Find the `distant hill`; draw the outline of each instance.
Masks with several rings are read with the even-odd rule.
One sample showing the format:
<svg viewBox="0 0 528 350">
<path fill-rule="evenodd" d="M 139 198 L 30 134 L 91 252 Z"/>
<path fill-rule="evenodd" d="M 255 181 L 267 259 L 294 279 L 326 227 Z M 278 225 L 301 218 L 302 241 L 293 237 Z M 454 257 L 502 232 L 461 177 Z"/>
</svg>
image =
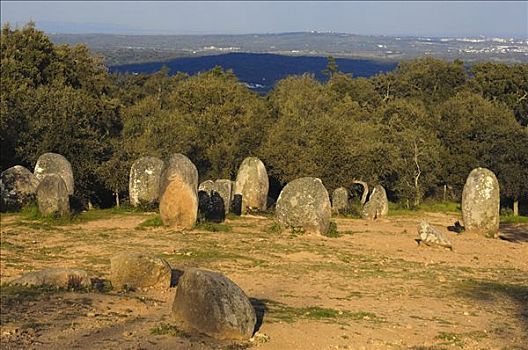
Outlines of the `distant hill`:
<svg viewBox="0 0 528 350">
<path fill-rule="evenodd" d="M 332 55 L 336 57 L 384 60 L 392 61 L 420 57 L 425 55 L 452 60 L 456 58 L 469 62 L 481 60 L 509 62 L 528 62 L 528 38 L 461 38 L 443 37 L 439 38 L 415 37 L 370 36 L 341 33 L 300 32 L 300 33 L 221 35 L 129 35 L 107 34 L 51 34 L 50 36 L 55 43 L 64 43 L 69 44 L 84 43 L 92 49 L 105 57 L 108 66 L 115 65 L 159 61 L 188 56 L 199 56 L 237 52 L 266 53 L 299 56 L 323 56 Z"/>
<path fill-rule="evenodd" d="M 251 88 L 259 92 L 267 92 L 274 86 L 277 81 L 289 75 L 297 75 L 305 73 L 313 73 L 318 80 L 324 80 L 325 76 L 321 72 L 327 66 L 327 59 L 323 57 L 297 56 L 290 56 L 270 54 L 240 53 L 231 53 L 227 54 L 180 58 L 165 62 L 144 63 L 114 66 L 110 67 L 110 71 L 115 72 L 142 73 L 150 73 L 158 71 L 164 65 L 170 68 L 171 74 L 178 72 L 184 72 L 192 75 L 202 71 L 209 70 L 217 65 L 227 69 L 232 69 L 239 79 L 244 82 Z M 367 77 L 396 68 L 397 62 L 380 62 L 372 60 L 350 59 L 339 59 L 335 60 L 341 72 L 351 73 L 356 77 Z"/>
</svg>

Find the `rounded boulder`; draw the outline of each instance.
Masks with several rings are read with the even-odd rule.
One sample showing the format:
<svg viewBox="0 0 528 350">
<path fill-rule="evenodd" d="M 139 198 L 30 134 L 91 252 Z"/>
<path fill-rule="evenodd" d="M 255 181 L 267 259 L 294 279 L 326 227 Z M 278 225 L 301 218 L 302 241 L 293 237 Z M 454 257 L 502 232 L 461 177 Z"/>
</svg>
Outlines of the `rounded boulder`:
<svg viewBox="0 0 528 350">
<path fill-rule="evenodd" d="M 73 195 L 74 191 L 74 178 L 72 168 L 70 162 L 63 156 L 59 154 L 53 153 L 45 153 L 38 158 L 34 171 L 34 175 L 41 181 L 47 176 L 51 174 L 56 174 L 60 176 L 66 184 L 68 195 Z"/>
<path fill-rule="evenodd" d="M 307 177 L 303 177 L 292 181 L 286 185 L 280 194 L 276 204 L 276 220 L 283 229 L 287 229 L 302 230 L 307 233 L 324 234 L 328 231 L 330 225 L 331 213 L 331 205 L 328 193 L 321 180 L 317 178 Z"/>
<path fill-rule="evenodd" d="M 178 327 L 190 332 L 202 333 L 220 340 L 248 340 L 253 334 L 256 323 L 256 316 L 255 311 L 248 298 L 241 288 L 228 278 L 216 272 L 198 269 L 189 269 L 179 278 L 178 285 L 172 308 L 172 313 Z"/>
<path fill-rule="evenodd" d="M 39 180 L 27 168 L 17 165 L 3 171 L 0 175 L 0 181 L 4 187 L 1 189 L 2 203 L 2 210 L 19 210 L 25 205 L 31 203 L 35 198 L 37 188 L 39 184 Z"/>
<path fill-rule="evenodd" d="M 470 172 L 463 189 L 462 198 L 462 217 L 466 231 L 476 231 L 488 234 L 494 234 L 498 231 L 500 218 L 499 216 L 500 210 L 500 190 L 498 181 L 494 173 L 488 169 L 484 168 L 476 168 Z"/>
<path fill-rule="evenodd" d="M 170 288 L 172 270 L 169 264 L 163 259 L 143 253 L 122 253 L 111 258 L 111 269 L 110 280 L 114 288 L 119 289 L 130 288 L 134 289 L 139 288 L 148 288 L 152 287 L 163 288 Z"/>
<path fill-rule="evenodd" d="M 143 203 L 146 204 L 155 204 L 159 202 L 160 180 L 164 165 L 163 161 L 154 157 L 143 157 L 134 162 L 131 167 L 129 181 L 129 188 L 130 204 L 135 207 L 136 207 Z"/>
<path fill-rule="evenodd" d="M 91 281 L 87 272 L 79 269 L 61 268 L 51 268 L 47 269 L 31 272 L 25 274 L 21 277 L 9 282 L 13 285 L 30 286 L 50 286 L 65 289 L 78 289 L 89 288 L 91 285 Z"/>
<path fill-rule="evenodd" d="M 42 216 L 48 216 L 52 215 L 56 216 L 63 216 L 68 215 L 70 211 L 69 198 L 67 187 L 62 177 L 57 174 L 50 174 L 42 179 L 37 188 L 37 201 L 39 210 Z"/>
<path fill-rule="evenodd" d="M 235 187 L 235 194 L 240 194 L 242 197 L 242 213 L 244 214 L 251 211 L 265 211 L 266 209 L 269 186 L 269 181 L 266 169 L 262 161 L 255 157 L 247 157 L 242 163 L 239 168 L 237 175 Z"/>
</svg>

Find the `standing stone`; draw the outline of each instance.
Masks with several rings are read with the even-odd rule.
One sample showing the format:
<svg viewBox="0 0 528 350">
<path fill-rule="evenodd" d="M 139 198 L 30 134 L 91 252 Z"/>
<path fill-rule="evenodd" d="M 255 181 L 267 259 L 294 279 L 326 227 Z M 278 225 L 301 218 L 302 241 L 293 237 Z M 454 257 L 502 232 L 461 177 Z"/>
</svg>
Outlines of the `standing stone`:
<svg viewBox="0 0 528 350">
<path fill-rule="evenodd" d="M 51 174 L 56 174 L 60 176 L 64 181 L 67 189 L 68 195 L 73 195 L 74 191 L 74 178 L 72 168 L 70 162 L 63 156 L 59 154 L 53 153 L 45 153 L 38 158 L 34 171 L 34 175 L 41 181 L 45 177 Z"/>
<path fill-rule="evenodd" d="M 214 182 L 213 190 L 215 191 L 219 194 L 223 201 L 224 206 L 225 214 L 228 214 L 231 206 L 232 186 L 232 181 L 227 179 L 219 179 Z"/>
<path fill-rule="evenodd" d="M 343 214 L 348 212 L 349 210 L 349 193 L 347 189 L 343 187 L 338 187 L 340 188 L 335 189 L 332 194 L 332 209 L 334 213 L 339 214 Z"/>
<path fill-rule="evenodd" d="M 269 187 L 269 182 L 267 172 L 265 167 L 261 160 L 255 157 L 247 157 L 241 164 L 237 174 L 235 189 L 236 194 L 242 194 L 242 214 L 245 214 L 251 211 L 265 211 L 266 209 L 267 199 Z"/>
<path fill-rule="evenodd" d="M 500 194 L 499 184 L 494 173 L 486 168 L 476 168 L 470 172 L 465 184 L 462 195 L 462 217 L 466 231 L 477 231 L 488 234 L 495 234 L 499 228 Z"/>
<path fill-rule="evenodd" d="M 248 340 L 253 334 L 256 323 L 256 316 L 255 311 L 243 290 L 227 277 L 215 272 L 197 269 L 188 269 L 179 279 L 175 297 L 172 308 L 172 313 L 178 327 L 190 332 L 202 333 L 220 340 Z"/>
<path fill-rule="evenodd" d="M 161 196 L 159 210 L 160 210 L 160 217 L 164 224 L 172 227 L 178 230 L 190 229 L 196 224 L 198 209 L 198 198 L 196 188 L 191 185 L 185 180 L 174 174 L 171 179 L 162 195 Z"/>
<path fill-rule="evenodd" d="M 142 288 L 156 287 L 163 288 L 169 288 L 171 283 L 172 270 L 169 264 L 163 259 L 143 253 L 122 253 L 111 258 L 111 270 L 110 279 L 112 286 L 116 289 L 133 288 L 131 289 Z"/>
<path fill-rule="evenodd" d="M 0 192 L 2 205 L 0 210 L 20 210 L 23 206 L 32 202 L 36 196 L 36 190 L 39 184 L 39 180 L 27 168 L 17 165 L 7 169 L 0 174 L 0 183 L 3 185 Z"/>
<path fill-rule="evenodd" d="M 210 197 L 212 189 L 214 182 L 211 180 L 207 180 L 203 182 L 198 186 L 198 207 L 200 220 L 207 218 L 207 213 L 209 209 L 210 203 Z"/>
<path fill-rule="evenodd" d="M 160 195 L 162 195 L 166 188 L 172 180 L 173 178 L 178 177 L 186 183 L 196 192 L 198 187 L 198 171 L 195 165 L 183 154 L 178 153 L 171 156 L 166 163 L 165 167 L 162 173 L 160 183 Z"/>
<path fill-rule="evenodd" d="M 208 208 L 206 212 L 206 220 L 219 223 L 225 221 L 225 210 L 224 201 L 222 197 L 221 197 L 219 193 L 213 190 L 209 198 L 209 204 Z"/>
<path fill-rule="evenodd" d="M 70 211 L 68 190 L 62 177 L 57 174 L 50 174 L 43 178 L 37 188 L 37 197 L 38 207 L 41 215 L 46 216 L 52 215 L 63 216 L 68 215 Z"/>
<path fill-rule="evenodd" d="M 220 195 L 215 189 L 215 184 L 212 180 L 208 180 L 203 182 L 199 185 L 198 190 L 199 212 L 201 213 L 200 218 L 205 218 L 207 221 L 220 222 L 224 221 L 225 217 L 225 213 L 224 200 Z"/>
<path fill-rule="evenodd" d="M 328 193 L 321 180 L 317 178 L 305 177 L 294 180 L 287 184 L 281 192 L 277 201 L 276 208 L 276 218 L 280 226 L 284 229 L 304 230 L 307 233 L 325 234 L 329 228 L 331 216 L 331 205 Z"/>
<path fill-rule="evenodd" d="M 388 215 L 388 200 L 385 189 L 380 185 L 376 185 L 370 194 L 369 201 L 363 206 L 361 214 L 363 219 L 372 220 Z"/>
<path fill-rule="evenodd" d="M 231 201 L 235 200 L 234 199 L 234 197 L 236 193 L 236 181 L 231 180 Z"/>
<path fill-rule="evenodd" d="M 232 213 L 238 216 L 241 216 L 242 214 L 242 195 L 240 194 L 235 194 L 232 200 L 231 207 L 230 209 Z"/>
<path fill-rule="evenodd" d="M 214 182 L 211 180 L 207 180 L 203 182 L 198 186 L 198 191 L 203 191 L 208 193 L 209 194 L 210 194 L 214 187 Z"/>
<path fill-rule="evenodd" d="M 163 161 L 154 157 L 145 157 L 137 159 L 133 164 L 130 171 L 129 184 L 130 205 L 136 207 L 143 203 L 146 204 L 156 204 L 159 202 L 160 192 L 160 180 L 164 165 Z"/>
<path fill-rule="evenodd" d="M 7 194 L 5 191 L 5 187 L 2 180 L 0 178 L 0 212 L 3 212 L 7 210 L 5 200 L 5 196 L 7 196 Z"/>
</svg>

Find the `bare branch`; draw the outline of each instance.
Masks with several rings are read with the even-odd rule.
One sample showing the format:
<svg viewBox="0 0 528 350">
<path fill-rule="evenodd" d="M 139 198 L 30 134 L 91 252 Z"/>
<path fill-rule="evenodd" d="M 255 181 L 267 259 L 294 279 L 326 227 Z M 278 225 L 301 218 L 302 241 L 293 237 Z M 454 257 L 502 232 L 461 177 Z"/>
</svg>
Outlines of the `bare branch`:
<svg viewBox="0 0 528 350">
<path fill-rule="evenodd" d="M 364 205 L 367 199 L 368 194 L 369 190 L 368 184 L 366 182 L 359 180 L 353 180 L 352 184 L 359 184 L 363 186 L 363 192 L 361 198 L 361 204 Z"/>
</svg>

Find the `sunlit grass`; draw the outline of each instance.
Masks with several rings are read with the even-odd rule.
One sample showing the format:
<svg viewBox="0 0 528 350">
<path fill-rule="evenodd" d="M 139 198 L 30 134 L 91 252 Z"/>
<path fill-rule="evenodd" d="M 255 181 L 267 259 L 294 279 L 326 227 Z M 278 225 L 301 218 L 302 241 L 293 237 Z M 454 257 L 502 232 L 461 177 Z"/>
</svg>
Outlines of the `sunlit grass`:
<svg viewBox="0 0 528 350">
<path fill-rule="evenodd" d="M 419 207 L 415 208 L 408 208 L 404 205 L 400 203 L 395 203 L 389 202 L 389 216 L 396 216 L 417 215 L 426 212 L 456 213 L 461 213 L 461 207 L 459 203 L 455 202 L 447 202 L 425 201 Z"/>
<path fill-rule="evenodd" d="M 528 216 L 517 216 L 509 215 L 507 216 L 501 216 L 500 219 L 500 223 L 508 224 L 527 223 L 528 223 Z"/>
</svg>

